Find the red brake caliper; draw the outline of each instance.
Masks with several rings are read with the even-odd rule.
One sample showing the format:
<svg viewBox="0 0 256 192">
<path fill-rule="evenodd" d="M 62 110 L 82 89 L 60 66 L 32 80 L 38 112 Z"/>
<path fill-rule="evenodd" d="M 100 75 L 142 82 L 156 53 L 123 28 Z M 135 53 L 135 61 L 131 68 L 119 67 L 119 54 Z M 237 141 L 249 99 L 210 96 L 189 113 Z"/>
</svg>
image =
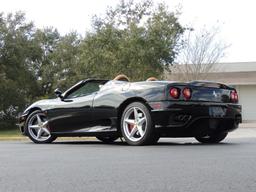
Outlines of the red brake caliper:
<svg viewBox="0 0 256 192">
<path fill-rule="evenodd" d="M 129 133 L 130 132 L 131 132 L 134 127 L 134 124 L 128 124 Z"/>
</svg>

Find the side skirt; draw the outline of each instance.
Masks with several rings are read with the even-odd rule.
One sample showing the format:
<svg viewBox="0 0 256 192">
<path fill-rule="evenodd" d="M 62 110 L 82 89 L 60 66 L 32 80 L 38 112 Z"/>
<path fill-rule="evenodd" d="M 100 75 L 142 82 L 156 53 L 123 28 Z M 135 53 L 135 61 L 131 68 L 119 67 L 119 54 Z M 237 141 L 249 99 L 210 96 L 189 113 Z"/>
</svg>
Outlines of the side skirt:
<svg viewBox="0 0 256 192">
<path fill-rule="evenodd" d="M 86 128 L 77 130 L 61 132 L 51 132 L 51 134 L 60 137 L 66 137 L 75 136 L 79 137 L 86 136 L 95 136 L 102 135 L 106 136 L 113 135 L 119 135 L 119 134 L 116 127 L 102 126 L 93 126 L 95 127 Z"/>
</svg>

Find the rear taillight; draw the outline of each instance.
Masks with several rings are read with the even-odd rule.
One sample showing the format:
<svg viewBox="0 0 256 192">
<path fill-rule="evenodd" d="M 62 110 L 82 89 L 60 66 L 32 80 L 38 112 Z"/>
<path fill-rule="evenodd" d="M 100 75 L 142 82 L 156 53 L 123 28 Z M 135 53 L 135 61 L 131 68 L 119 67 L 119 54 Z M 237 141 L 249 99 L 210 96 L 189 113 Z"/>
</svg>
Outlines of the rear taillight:
<svg viewBox="0 0 256 192">
<path fill-rule="evenodd" d="M 169 93 L 172 98 L 177 99 L 179 98 L 180 94 L 180 89 L 175 87 L 174 87 L 170 88 L 170 89 Z"/>
<path fill-rule="evenodd" d="M 182 93 L 185 100 L 187 100 L 191 99 L 192 93 L 191 89 L 186 87 L 186 88 L 183 89 Z"/>
<path fill-rule="evenodd" d="M 233 89 L 230 93 L 230 98 L 231 102 L 236 103 L 238 102 L 238 95 L 236 91 L 234 90 Z"/>
</svg>

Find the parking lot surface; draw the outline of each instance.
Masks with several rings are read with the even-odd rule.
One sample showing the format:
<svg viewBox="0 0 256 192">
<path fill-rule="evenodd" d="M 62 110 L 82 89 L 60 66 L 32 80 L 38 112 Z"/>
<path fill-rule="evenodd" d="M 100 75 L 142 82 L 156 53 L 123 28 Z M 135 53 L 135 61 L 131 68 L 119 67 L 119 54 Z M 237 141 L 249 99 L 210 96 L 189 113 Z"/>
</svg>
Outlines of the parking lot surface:
<svg viewBox="0 0 256 192">
<path fill-rule="evenodd" d="M 214 145 L 204 145 L 199 143 L 193 139 L 161 139 L 157 145 L 136 147 L 129 146 L 119 141 L 113 144 L 104 144 L 99 141 L 94 140 L 90 141 L 58 141 L 52 144 L 48 144 L 42 145 L 34 144 L 29 141 L 0 141 L 0 191 L 6 192 L 11 191 L 55 191 L 73 191 L 105 191 L 109 192 L 132 191 L 173 191 L 177 192 L 192 191 L 202 192 L 231 191 L 255 192 L 256 186 L 256 138 L 255 129 L 243 129 L 238 129 L 238 130 L 230 135 L 223 143 Z"/>
</svg>

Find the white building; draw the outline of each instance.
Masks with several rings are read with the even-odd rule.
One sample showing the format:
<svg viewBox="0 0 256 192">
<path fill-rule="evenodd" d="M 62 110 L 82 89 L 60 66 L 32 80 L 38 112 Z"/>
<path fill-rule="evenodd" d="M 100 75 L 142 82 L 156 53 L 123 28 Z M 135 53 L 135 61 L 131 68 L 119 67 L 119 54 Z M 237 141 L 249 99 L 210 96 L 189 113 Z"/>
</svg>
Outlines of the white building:
<svg viewBox="0 0 256 192">
<path fill-rule="evenodd" d="M 254 121 L 256 121 L 256 62 L 238 62 L 236 63 L 220 63 L 216 65 L 215 70 L 214 70 L 207 75 L 207 80 L 212 81 L 222 82 L 222 83 L 230 85 L 236 88 L 238 92 L 239 98 L 239 102 L 242 106 L 242 108 L 243 122 Z M 172 74 L 168 76 L 168 80 L 173 80 L 173 74 Z M 178 75 L 179 74 L 175 74 L 174 76 Z"/>
</svg>

